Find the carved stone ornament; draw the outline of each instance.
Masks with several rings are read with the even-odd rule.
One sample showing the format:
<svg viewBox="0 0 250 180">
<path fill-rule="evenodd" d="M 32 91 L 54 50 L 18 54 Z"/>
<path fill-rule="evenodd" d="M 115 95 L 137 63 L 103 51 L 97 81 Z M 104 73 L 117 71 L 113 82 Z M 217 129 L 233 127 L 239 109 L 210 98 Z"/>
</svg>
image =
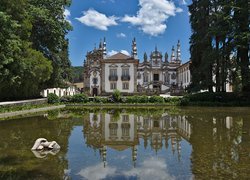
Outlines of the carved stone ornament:
<svg viewBox="0 0 250 180">
<path fill-rule="evenodd" d="M 172 79 L 176 79 L 176 74 L 174 72 L 171 76 Z"/>
</svg>

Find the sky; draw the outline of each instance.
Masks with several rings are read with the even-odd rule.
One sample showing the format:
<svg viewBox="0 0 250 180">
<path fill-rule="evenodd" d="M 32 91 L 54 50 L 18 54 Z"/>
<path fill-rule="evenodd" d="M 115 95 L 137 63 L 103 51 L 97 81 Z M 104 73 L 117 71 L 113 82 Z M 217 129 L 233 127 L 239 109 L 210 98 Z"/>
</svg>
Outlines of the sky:
<svg viewBox="0 0 250 180">
<path fill-rule="evenodd" d="M 181 43 L 181 58 L 183 63 L 187 62 L 190 58 L 189 45 L 189 40 L 191 33 L 191 28 L 189 22 L 189 17 L 188 6 L 192 0 L 107 0 L 72 0 L 71 6 L 64 10 L 65 18 L 71 23 L 73 30 L 68 33 L 67 37 L 69 40 L 69 57 L 73 66 L 82 66 L 87 52 L 93 50 L 95 46 L 98 47 L 101 40 L 105 37 L 106 39 L 108 55 L 112 55 L 117 52 L 121 52 L 125 54 L 130 54 L 132 49 L 132 41 L 135 36 L 136 39 L 139 59 L 143 62 L 143 55 L 145 51 L 149 57 L 149 55 L 156 47 L 164 55 L 166 51 L 170 57 L 172 46 L 176 46 L 179 39 Z"/>
</svg>

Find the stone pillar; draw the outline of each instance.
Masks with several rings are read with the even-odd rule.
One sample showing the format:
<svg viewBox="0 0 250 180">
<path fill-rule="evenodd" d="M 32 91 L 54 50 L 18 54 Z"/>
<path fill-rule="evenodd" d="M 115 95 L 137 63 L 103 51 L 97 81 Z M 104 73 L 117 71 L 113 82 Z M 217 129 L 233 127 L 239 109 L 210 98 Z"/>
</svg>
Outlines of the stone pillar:
<svg viewBox="0 0 250 180">
<path fill-rule="evenodd" d="M 101 82 L 101 88 L 100 86 L 101 92 L 100 91 L 101 94 L 105 93 L 105 63 L 102 63 L 101 66 L 101 78 L 100 76 Z"/>
<path fill-rule="evenodd" d="M 137 64 L 134 63 L 134 93 L 138 92 L 137 91 Z"/>
</svg>

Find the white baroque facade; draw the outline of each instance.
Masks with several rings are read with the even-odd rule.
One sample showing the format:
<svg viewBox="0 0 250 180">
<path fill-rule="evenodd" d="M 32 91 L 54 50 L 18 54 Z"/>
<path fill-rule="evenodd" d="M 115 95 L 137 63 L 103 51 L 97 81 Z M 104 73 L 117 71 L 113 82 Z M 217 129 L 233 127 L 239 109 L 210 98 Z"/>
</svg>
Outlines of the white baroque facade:
<svg viewBox="0 0 250 180">
<path fill-rule="evenodd" d="M 136 41 L 137 40 L 133 39 L 132 44 L 132 49 L 131 56 L 128 56 L 122 53 L 118 53 L 112 56 L 108 57 L 106 51 L 106 42 L 104 38 L 104 41 L 99 43 L 99 48 L 94 48 L 94 50 L 87 52 L 86 59 L 84 62 L 84 83 L 85 91 L 92 96 L 101 95 L 105 95 L 113 93 L 114 90 L 117 89 L 124 94 L 132 94 L 144 92 L 154 92 L 163 93 L 170 92 L 170 90 L 174 88 L 178 88 L 182 84 L 178 80 L 178 68 L 181 67 L 181 57 L 180 42 L 178 40 L 176 52 L 173 45 L 172 52 L 170 58 L 168 58 L 168 53 L 164 53 L 164 57 L 161 52 L 157 50 L 155 46 L 155 50 L 150 53 L 149 58 L 145 52 L 142 63 L 137 56 L 137 50 Z"/>
</svg>

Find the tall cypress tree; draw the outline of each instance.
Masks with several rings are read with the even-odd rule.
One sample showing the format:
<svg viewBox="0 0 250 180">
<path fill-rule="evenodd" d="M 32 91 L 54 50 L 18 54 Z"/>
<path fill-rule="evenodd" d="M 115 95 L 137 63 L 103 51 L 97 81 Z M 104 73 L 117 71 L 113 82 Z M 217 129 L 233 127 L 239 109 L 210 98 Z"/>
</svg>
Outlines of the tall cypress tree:
<svg viewBox="0 0 250 180">
<path fill-rule="evenodd" d="M 239 65 L 241 73 L 242 91 L 249 92 L 250 92 L 250 65 L 249 58 L 250 34 L 250 30 L 249 26 L 250 22 L 249 23 L 250 19 L 249 1 L 247 0 L 235 0 L 234 2 L 234 6 L 233 13 L 234 11 L 233 21 L 232 26 L 233 24 L 234 31 L 233 33 L 235 42 L 234 47 L 237 53 L 237 64 Z"/>
<path fill-rule="evenodd" d="M 193 3 L 189 6 L 189 10 L 191 14 L 190 19 L 191 26 L 192 30 L 192 35 L 190 39 L 190 43 L 191 61 L 192 61 L 190 69 L 191 69 L 192 81 L 192 85 L 196 90 L 207 89 L 208 89 L 211 93 L 213 84 L 212 77 L 212 66 L 213 62 L 211 61 L 212 59 L 208 53 L 209 52 L 211 51 L 211 43 L 212 39 L 207 34 L 207 28 L 208 30 L 210 24 L 209 19 L 210 6 L 210 2 L 206 0 L 193 0 Z"/>
<path fill-rule="evenodd" d="M 226 91 L 226 83 L 230 81 L 230 75 L 237 75 L 240 71 L 240 76 L 233 79 L 238 82 L 240 80 L 242 87 L 242 91 L 250 91 L 250 67 L 249 60 L 250 32 L 249 25 L 250 17 L 249 4 L 247 0 L 193 0 L 193 3 L 188 7 L 191 14 L 190 19 L 192 30 L 192 35 L 190 41 L 190 48 L 192 64 L 191 63 L 192 84 L 197 90 L 204 89 L 208 89 L 212 92 L 212 87 L 215 85 L 216 92 Z"/>
</svg>

